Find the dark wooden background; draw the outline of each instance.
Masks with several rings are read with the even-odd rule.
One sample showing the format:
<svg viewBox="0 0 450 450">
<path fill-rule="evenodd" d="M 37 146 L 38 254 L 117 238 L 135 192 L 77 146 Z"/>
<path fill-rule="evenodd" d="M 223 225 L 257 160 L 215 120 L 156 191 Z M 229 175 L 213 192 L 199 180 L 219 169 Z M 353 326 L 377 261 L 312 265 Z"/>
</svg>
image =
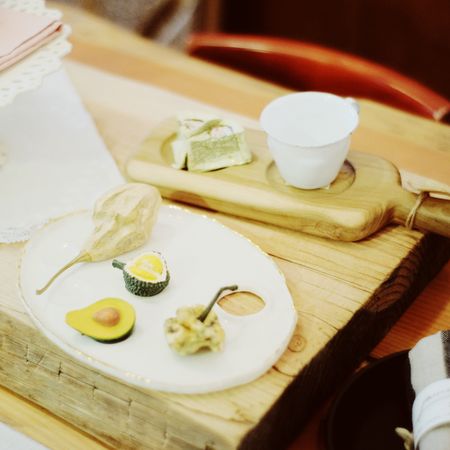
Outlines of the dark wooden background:
<svg viewBox="0 0 450 450">
<path fill-rule="evenodd" d="M 220 28 L 227 32 L 261 34 L 288 37 L 313 42 L 359 55 L 395 69 L 419 81 L 450 99 L 450 0 L 249 0 L 223 0 Z"/>
</svg>

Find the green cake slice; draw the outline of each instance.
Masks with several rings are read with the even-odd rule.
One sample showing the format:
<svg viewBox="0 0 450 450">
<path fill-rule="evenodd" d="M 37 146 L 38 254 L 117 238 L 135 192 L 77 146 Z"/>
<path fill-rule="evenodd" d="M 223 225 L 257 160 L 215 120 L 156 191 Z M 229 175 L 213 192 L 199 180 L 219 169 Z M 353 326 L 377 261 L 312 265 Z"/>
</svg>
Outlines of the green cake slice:
<svg viewBox="0 0 450 450">
<path fill-rule="evenodd" d="M 251 161 L 251 153 L 245 140 L 243 127 L 231 120 L 227 120 L 200 113 L 184 113 L 177 118 L 179 127 L 176 138 L 172 143 L 172 149 L 174 162 L 173 167 L 180 169 L 186 168 L 190 171 L 204 172 L 247 163 Z"/>
</svg>

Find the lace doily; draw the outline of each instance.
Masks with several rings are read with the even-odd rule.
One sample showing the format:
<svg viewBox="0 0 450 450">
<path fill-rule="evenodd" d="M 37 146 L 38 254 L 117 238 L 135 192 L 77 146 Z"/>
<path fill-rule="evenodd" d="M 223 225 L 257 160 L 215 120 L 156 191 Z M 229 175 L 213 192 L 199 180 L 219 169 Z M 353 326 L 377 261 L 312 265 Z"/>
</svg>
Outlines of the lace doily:
<svg viewBox="0 0 450 450">
<path fill-rule="evenodd" d="M 66 40 L 71 30 L 69 26 L 63 25 L 61 34 L 56 38 L 24 58 L 23 60 L 5 70 L 0 72 L 0 107 L 9 104 L 19 93 L 37 88 L 41 83 L 44 76 L 58 69 L 61 65 L 61 58 L 71 50 L 71 44 Z M 61 17 L 60 11 L 47 9 L 44 0 L 0 0 L 0 7 L 3 7 L 23 12 L 27 12 L 42 16 L 46 16 L 58 19 Z"/>
<path fill-rule="evenodd" d="M 92 208 L 96 199 L 109 189 L 124 182 L 113 159 L 104 144 L 91 117 L 84 108 L 78 95 L 64 70 L 60 69 L 44 79 L 41 87 L 18 97 L 13 103 L 0 109 L 0 148 L 6 155 L 6 161 L 0 169 L 0 243 L 11 243 L 29 239 L 32 232 L 53 218 L 75 210 Z"/>
</svg>

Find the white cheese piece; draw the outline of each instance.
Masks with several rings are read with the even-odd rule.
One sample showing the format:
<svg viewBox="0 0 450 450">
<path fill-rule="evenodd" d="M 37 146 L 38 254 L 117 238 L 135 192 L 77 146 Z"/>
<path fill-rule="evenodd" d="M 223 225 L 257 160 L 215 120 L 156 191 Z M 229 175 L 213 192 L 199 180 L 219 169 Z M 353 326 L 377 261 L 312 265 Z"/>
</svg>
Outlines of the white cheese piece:
<svg viewBox="0 0 450 450">
<path fill-rule="evenodd" d="M 175 139 L 172 143 L 173 161 L 172 167 L 179 169 L 183 169 L 186 167 L 186 163 L 187 153 L 190 147 L 188 141 L 184 139 Z"/>
<path fill-rule="evenodd" d="M 251 161 L 251 154 L 245 141 L 244 130 L 240 125 L 233 121 L 220 119 L 210 115 L 186 113 L 179 116 L 179 130 L 176 138 L 172 144 L 174 162 L 173 167 L 182 168 L 186 166 L 189 171 L 209 171 L 236 165 L 244 164 Z"/>
</svg>

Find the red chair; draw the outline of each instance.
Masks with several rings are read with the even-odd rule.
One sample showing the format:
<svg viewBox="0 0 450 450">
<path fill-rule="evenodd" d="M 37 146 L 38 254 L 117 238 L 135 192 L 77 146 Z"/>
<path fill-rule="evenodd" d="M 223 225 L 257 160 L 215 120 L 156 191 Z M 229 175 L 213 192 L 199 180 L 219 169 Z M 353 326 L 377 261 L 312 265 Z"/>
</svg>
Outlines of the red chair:
<svg viewBox="0 0 450 450">
<path fill-rule="evenodd" d="M 295 90 L 315 90 L 332 92 L 336 94 L 371 99 L 438 121 L 449 119 L 444 117 L 450 112 L 450 101 L 417 82 L 395 71 L 353 55 L 312 44 L 287 39 L 245 35 L 233 35 L 217 33 L 196 33 L 191 35 L 187 47 L 188 53 L 199 58 L 230 67 L 285 86 Z"/>
</svg>

